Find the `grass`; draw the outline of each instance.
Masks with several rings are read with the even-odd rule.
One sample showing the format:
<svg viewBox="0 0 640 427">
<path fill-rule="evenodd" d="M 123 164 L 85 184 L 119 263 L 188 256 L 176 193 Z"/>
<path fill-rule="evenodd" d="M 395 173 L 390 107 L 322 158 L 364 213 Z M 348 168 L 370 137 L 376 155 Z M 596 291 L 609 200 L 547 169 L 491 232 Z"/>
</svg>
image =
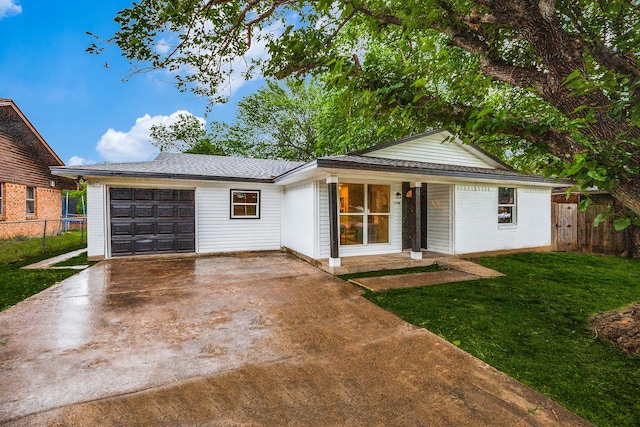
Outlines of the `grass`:
<svg viewBox="0 0 640 427">
<path fill-rule="evenodd" d="M 500 370 L 535 389 L 599 426 L 640 426 L 640 357 L 630 357 L 612 345 L 596 339 L 588 323 L 589 315 L 620 308 L 640 299 L 640 261 L 606 256 L 557 253 L 530 253 L 480 259 L 481 264 L 505 273 L 505 277 L 469 282 L 452 283 L 412 289 L 392 290 L 380 293 L 365 292 L 367 298 L 409 322 L 432 331 Z"/>
<path fill-rule="evenodd" d="M 41 238 L 29 239 L 18 242 L 14 241 L 11 245 L 4 244 L 0 245 L 0 310 L 3 310 L 77 273 L 78 270 L 69 269 L 49 270 L 25 270 L 20 267 L 74 250 L 83 248 L 87 245 L 81 242 L 80 233 L 72 233 L 59 236 L 48 238 L 45 253 L 41 254 Z"/>
<path fill-rule="evenodd" d="M 60 262 L 55 264 L 55 266 L 59 267 L 60 266 L 71 266 L 88 265 L 92 265 L 96 263 L 95 261 L 89 261 L 88 259 L 87 252 L 85 252 L 77 256 Z"/>
<path fill-rule="evenodd" d="M 0 240 L 0 265 L 15 262 L 29 258 L 36 257 L 42 254 L 42 237 L 34 238 L 17 238 Z M 49 253 L 75 246 L 79 248 L 85 247 L 86 243 L 82 240 L 80 232 L 71 232 L 57 236 L 47 237 L 45 243 L 45 252 Z"/>
<path fill-rule="evenodd" d="M 387 270 L 383 270 L 368 272 L 356 273 L 341 275 L 339 277 L 344 280 L 356 279 L 361 278 L 370 277 L 374 277 L 389 276 L 407 274 L 428 272 L 432 272 L 443 271 L 447 269 L 437 264 L 433 264 L 428 266 L 416 267 L 401 269 Z"/>
</svg>

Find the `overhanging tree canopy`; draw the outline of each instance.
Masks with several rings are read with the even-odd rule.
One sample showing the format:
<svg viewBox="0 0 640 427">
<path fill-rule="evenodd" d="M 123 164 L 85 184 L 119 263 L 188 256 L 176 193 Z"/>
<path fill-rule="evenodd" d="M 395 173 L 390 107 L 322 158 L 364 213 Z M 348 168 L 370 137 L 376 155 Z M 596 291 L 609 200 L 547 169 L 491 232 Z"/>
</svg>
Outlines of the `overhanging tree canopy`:
<svg viewBox="0 0 640 427">
<path fill-rule="evenodd" d="M 259 67 L 267 75 L 282 77 L 292 74 L 321 74 L 337 88 L 360 101 L 370 99 L 376 114 L 388 115 L 390 125 L 415 118 L 415 112 L 429 114 L 432 120 L 474 136 L 502 135 L 527 150 L 546 150 L 566 165 L 564 174 L 575 177 L 581 186 L 596 185 L 609 191 L 636 214 L 640 214 L 640 126 L 640 8 L 636 2 L 583 0 L 556 2 L 552 0 L 355 0 L 317 1 L 143 0 L 120 12 L 115 19 L 121 27 L 112 39 L 136 68 L 133 73 L 150 69 L 167 69 L 174 73 L 179 88 L 209 96 L 215 102 L 225 81 L 225 73 L 234 72 L 241 58 L 266 45 L 270 57 L 249 64 L 249 74 Z M 92 45 L 92 52 L 102 48 Z"/>
</svg>

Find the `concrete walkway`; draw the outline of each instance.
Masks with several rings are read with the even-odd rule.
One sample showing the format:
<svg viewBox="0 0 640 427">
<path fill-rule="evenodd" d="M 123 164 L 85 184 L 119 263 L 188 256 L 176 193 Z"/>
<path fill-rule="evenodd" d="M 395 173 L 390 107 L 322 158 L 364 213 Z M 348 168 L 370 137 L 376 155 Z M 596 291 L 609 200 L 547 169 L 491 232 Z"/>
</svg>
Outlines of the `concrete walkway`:
<svg viewBox="0 0 640 427">
<path fill-rule="evenodd" d="M 62 266 L 56 267 L 55 264 L 78 256 L 88 251 L 86 248 L 82 249 L 70 252 L 54 257 L 43 260 L 36 263 L 32 264 L 22 267 L 24 269 L 84 269 L 88 267 L 88 265 L 70 266 Z"/>
<path fill-rule="evenodd" d="M 362 278 L 348 280 L 351 282 L 375 292 L 393 289 L 400 289 L 463 281 L 475 280 L 503 276 L 503 274 L 495 270 L 480 265 L 473 262 L 452 257 L 445 260 L 440 260 L 436 263 L 448 270 L 430 272 Z"/>
<path fill-rule="evenodd" d="M 100 263 L 31 298 L 0 313 L 0 424 L 15 426 L 52 425 L 212 425 L 383 426 L 581 426 L 590 424 L 557 404 L 425 330 L 410 325 L 361 297 L 359 289 L 283 252 L 200 258 L 115 260 Z"/>
</svg>

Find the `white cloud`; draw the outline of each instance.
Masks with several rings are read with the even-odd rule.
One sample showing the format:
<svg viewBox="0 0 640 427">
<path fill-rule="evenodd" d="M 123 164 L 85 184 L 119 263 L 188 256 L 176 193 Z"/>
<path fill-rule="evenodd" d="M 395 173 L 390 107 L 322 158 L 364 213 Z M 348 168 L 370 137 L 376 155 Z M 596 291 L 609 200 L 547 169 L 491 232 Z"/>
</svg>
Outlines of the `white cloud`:
<svg viewBox="0 0 640 427">
<path fill-rule="evenodd" d="M 105 161 L 112 162 L 125 162 L 144 161 L 149 160 L 158 153 L 159 149 L 151 144 L 150 137 L 151 127 L 154 125 L 170 125 L 176 121 L 181 114 L 192 114 L 185 110 L 179 110 L 168 116 L 159 115 L 151 117 L 148 113 L 141 117 L 137 118 L 135 124 L 126 132 L 119 131 L 109 128 L 100 139 L 96 146 L 96 150 Z M 204 123 L 204 119 L 200 118 Z"/>
<path fill-rule="evenodd" d="M 97 163 L 94 160 L 88 159 L 75 155 L 68 159 L 66 163 L 67 166 L 78 166 L 85 165 L 93 164 Z"/>
<path fill-rule="evenodd" d="M 22 9 L 21 5 L 17 4 L 17 0 L 0 0 L 0 19 L 11 16 L 17 15 L 21 13 Z"/>
<path fill-rule="evenodd" d="M 172 47 L 169 41 L 165 38 L 161 38 L 156 45 L 156 50 L 159 54 L 163 55 L 167 55 Z"/>
</svg>

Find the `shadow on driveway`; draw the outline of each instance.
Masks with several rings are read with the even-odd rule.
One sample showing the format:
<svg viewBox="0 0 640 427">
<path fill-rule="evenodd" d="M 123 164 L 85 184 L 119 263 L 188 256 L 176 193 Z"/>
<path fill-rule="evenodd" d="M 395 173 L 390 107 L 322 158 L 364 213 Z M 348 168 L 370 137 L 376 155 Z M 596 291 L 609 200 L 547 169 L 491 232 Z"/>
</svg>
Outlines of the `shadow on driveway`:
<svg viewBox="0 0 640 427">
<path fill-rule="evenodd" d="M 230 425 L 429 425 L 440 426 L 589 425 L 586 421 L 427 331 L 408 324 L 361 297 L 358 289 L 289 255 L 275 252 L 192 258 L 115 260 L 102 262 L 21 303 L 0 313 L 0 386 L 0 425 L 170 425 L 181 424 Z"/>
</svg>

